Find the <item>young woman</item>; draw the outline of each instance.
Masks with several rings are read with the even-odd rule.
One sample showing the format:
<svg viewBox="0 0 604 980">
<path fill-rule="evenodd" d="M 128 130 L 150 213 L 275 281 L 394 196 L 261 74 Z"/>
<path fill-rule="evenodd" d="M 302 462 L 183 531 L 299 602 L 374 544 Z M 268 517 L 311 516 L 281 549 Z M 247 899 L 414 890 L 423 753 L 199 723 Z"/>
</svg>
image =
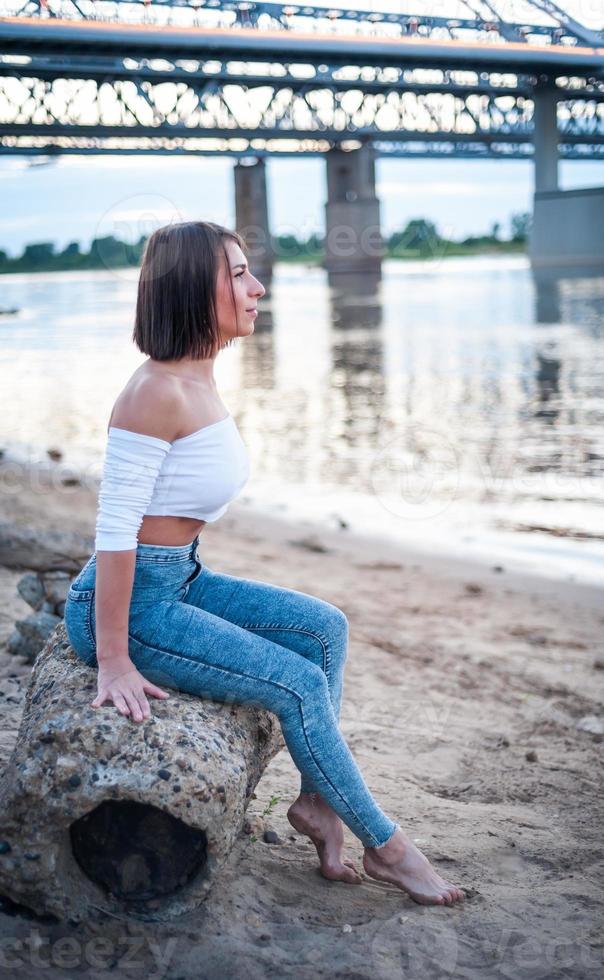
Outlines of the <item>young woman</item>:
<svg viewBox="0 0 604 980">
<path fill-rule="evenodd" d="M 148 240 L 141 267 L 133 341 L 148 358 L 134 373 L 116 400 L 110 419 L 97 516 L 95 551 L 70 588 L 64 616 L 69 639 L 80 659 L 99 670 L 95 709 L 109 702 L 137 723 L 150 716 L 148 696 L 164 700 L 170 695 L 156 682 L 212 700 L 262 706 L 278 716 L 290 754 L 301 773 L 301 792 L 286 814 L 292 826 L 314 842 L 325 877 L 352 883 L 362 880 L 352 861 L 343 858 L 343 821 L 364 845 L 363 867 L 370 877 L 397 885 L 419 903 L 449 905 L 464 897 L 464 892 L 443 878 L 374 800 L 338 727 L 349 624 L 343 612 L 330 603 L 301 592 L 215 572 L 197 558 L 198 535 L 204 525 L 219 518 L 249 478 L 249 458 L 234 420 L 220 399 L 212 372 L 220 349 L 253 333 L 258 301 L 266 291 L 247 266 L 241 236 L 211 222 L 189 222 L 158 229 Z"/>
</svg>

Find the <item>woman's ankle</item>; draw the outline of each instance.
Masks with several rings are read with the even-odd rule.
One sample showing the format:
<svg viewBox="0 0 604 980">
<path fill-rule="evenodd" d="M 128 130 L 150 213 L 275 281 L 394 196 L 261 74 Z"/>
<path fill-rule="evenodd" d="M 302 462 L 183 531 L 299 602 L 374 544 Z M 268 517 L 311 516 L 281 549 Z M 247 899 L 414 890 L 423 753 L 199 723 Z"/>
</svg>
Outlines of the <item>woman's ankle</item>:
<svg viewBox="0 0 604 980">
<path fill-rule="evenodd" d="M 399 824 L 397 823 L 394 830 L 391 835 L 386 841 L 379 845 L 366 847 L 365 850 L 376 856 L 386 858 L 394 854 L 399 855 L 405 844 L 405 839 Z"/>
</svg>

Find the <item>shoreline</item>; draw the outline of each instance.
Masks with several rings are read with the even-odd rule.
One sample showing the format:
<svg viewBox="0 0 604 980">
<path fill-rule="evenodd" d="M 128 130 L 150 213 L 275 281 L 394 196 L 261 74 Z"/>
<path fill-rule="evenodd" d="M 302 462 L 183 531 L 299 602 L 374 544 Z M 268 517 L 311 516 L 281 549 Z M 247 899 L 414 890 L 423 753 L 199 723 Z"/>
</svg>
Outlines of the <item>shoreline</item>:
<svg viewBox="0 0 604 980">
<path fill-rule="evenodd" d="M 448 258 L 496 257 L 523 256 L 529 259 L 527 243 L 516 244 L 506 240 L 494 245 L 475 248 L 458 243 L 450 242 L 436 243 L 433 254 L 385 254 L 381 261 L 421 262 L 442 261 Z M 128 263 L 120 265 L 108 265 L 104 264 L 83 267 L 12 269 L 0 269 L 0 275 L 26 275 L 49 274 L 68 272 L 90 272 L 124 270 L 140 271 L 140 266 Z M 274 264 L 300 265 L 324 269 L 324 255 L 317 256 L 281 256 L 275 258 Z M 127 243 L 125 247 L 133 247 Z"/>
<path fill-rule="evenodd" d="M 448 577 L 471 576 L 482 583 L 499 583 L 515 590 L 531 590 L 545 596 L 559 596 L 595 610 L 602 605 L 604 592 L 596 582 L 576 581 L 573 574 L 555 571 L 545 574 L 540 568 L 518 569 L 507 563 L 507 558 L 496 554 L 490 560 L 479 554 L 462 553 L 459 547 L 420 546 L 413 538 L 396 537 L 388 538 L 377 530 L 365 531 L 348 526 L 336 529 L 325 520 L 308 518 L 287 511 L 285 507 L 275 508 L 275 514 L 267 513 L 267 507 L 237 497 L 230 505 L 225 517 L 230 517 L 244 525 L 253 522 L 256 528 L 260 527 L 268 537 L 286 543 L 293 532 L 303 529 L 309 537 L 321 540 L 329 549 L 353 557 L 358 553 L 369 552 L 379 560 L 406 561 L 433 573 Z M 30 462 L 6 453 L 0 457 L 0 496 L 8 469 L 19 474 L 16 485 L 21 486 L 24 478 L 41 487 L 33 493 L 58 491 L 57 482 L 63 479 L 80 481 L 80 486 L 73 485 L 68 494 L 62 484 L 60 496 L 69 499 L 72 494 L 97 496 L 100 478 L 92 478 L 78 467 L 52 461 Z M 201 545 L 211 522 L 202 528 L 199 537 Z"/>
</svg>

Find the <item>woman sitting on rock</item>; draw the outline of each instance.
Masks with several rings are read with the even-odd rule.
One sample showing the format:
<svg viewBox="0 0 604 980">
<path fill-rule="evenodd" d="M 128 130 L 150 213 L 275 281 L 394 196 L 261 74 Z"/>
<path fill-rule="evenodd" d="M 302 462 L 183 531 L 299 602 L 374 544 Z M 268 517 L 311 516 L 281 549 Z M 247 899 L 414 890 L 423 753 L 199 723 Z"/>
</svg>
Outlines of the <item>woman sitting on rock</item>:
<svg viewBox="0 0 604 980">
<path fill-rule="evenodd" d="M 314 841 L 325 877 L 355 884 L 362 880 L 352 861 L 342 858 L 343 821 L 364 845 L 363 867 L 370 877 L 397 885 L 419 903 L 452 905 L 465 893 L 440 876 L 402 830 L 377 806 L 338 727 L 348 639 L 348 619 L 338 607 L 306 593 L 213 571 L 196 556 L 202 526 L 218 519 L 241 491 L 249 475 L 249 458 L 236 424 L 219 396 L 213 373 L 218 352 L 235 339 L 253 335 L 258 302 L 266 291 L 247 266 L 241 236 L 211 222 L 187 222 L 158 229 L 147 241 L 140 274 L 133 341 L 148 359 L 135 371 L 116 400 L 110 420 L 97 515 L 95 551 L 71 587 L 64 615 L 70 642 L 81 659 L 98 669 L 98 693 L 91 706 L 97 708 L 108 702 L 138 723 L 151 715 L 147 697 L 170 697 L 155 681 L 209 700 L 252 705 L 270 710 L 278 717 L 288 749 L 301 774 L 301 793 L 286 814 L 294 828 Z M 90 593 L 88 601 L 77 601 L 77 591 Z"/>
</svg>

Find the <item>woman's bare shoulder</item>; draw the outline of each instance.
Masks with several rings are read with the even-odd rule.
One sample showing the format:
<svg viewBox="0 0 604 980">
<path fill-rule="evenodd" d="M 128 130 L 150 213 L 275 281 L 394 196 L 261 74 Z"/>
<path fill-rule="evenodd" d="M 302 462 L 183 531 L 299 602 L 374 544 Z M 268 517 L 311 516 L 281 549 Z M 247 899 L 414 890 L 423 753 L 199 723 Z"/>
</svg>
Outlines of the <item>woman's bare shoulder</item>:
<svg viewBox="0 0 604 980">
<path fill-rule="evenodd" d="M 181 424 L 184 402 L 182 388 L 175 379 L 167 375 L 138 373 L 133 375 L 115 401 L 108 425 L 151 436 L 171 442 L 177 437 Z"/>
</svg>

